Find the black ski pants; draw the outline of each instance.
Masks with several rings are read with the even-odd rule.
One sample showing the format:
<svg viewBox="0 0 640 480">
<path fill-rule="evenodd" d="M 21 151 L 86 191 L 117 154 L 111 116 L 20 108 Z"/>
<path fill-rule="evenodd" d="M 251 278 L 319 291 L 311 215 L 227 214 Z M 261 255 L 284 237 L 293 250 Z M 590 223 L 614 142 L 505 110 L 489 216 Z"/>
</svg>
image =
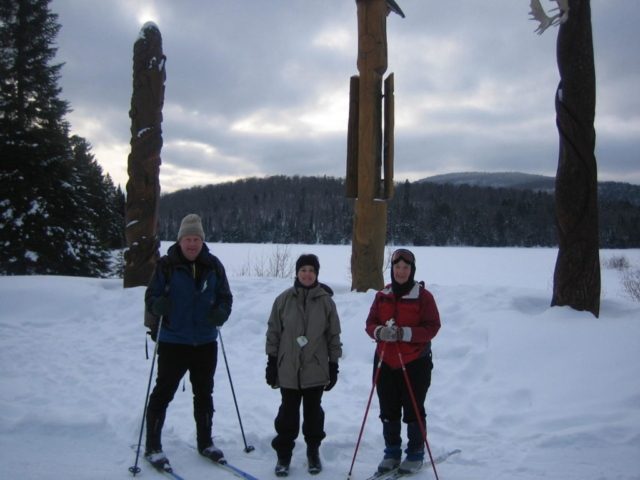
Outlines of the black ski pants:
<svg viewBox="0 0 640 480">
<path fill-rule="evenodd" d="M 214 411 L 212 395 L 214 386 L 214 376 L 217 364 L 217 341 L 197 346 L 160 342 L 158 346 L 158 363 L 156 384 L 150 396 L 147 411 L 148 420 L 147 431 L 149 441 L 149 432 L 157 435 L 157 444 L 160 444 L 160 433 L 168 405 L 172 401 L 182 379 L 188 370 L 193 395 L 194 415 L 197 427 L 199 447 L 201 443 L 211 443 L 211 421 Z M 159 426 L 149 425 L 150 420 L 161 419 Z M 156 443 L 155 437 L 151 442 Z"/>
<path fill-rule="evenodd" d="M 393 369 L 383 361 L 376 386 L 380 407 L 380 418 L 384 421 L 394 421 L 402 419 L 407 424 L 416 422 L 419 418 L 423 420 L 426 416 L 424 404 L 431 381 L 431 372 L 433 367 L 430 353 L 405 365 L 412 391 L 417 404 L 419 416 L 417 416 L 402 368 Z M 374 377 L 378 362 L 377 354 L 374 359 Z"/>
<path fill-rule="evenodd" d="M 426 428 L 426 414 L 424 405 L 431 380 L 431 374 L 433 367 L 431 352 L 429 354 L 419 358 L 405 365 L 410 385 L 417 405 L 418 415 L 412 400 L 406 377 L 402 369 L 393 369 L 383 362 L 380 371 L 376 388 L 380 406 L 380 418 L 383 424 L 383 434 L 385 442 L 385 457 L 400 458 L 402 441 L 401 434 L 401 420 L 407 424 L 407 432 L 408 440 L 406 453 L 410 456 L 414 455 L 416 460 L 424 456 L 424 441 L 419 422 Z M 378 361 L 377 354 L 374 359 L 374 376 Z"/>
<path fill-rule="evenodd" d="M 321 441 L 325 438 L 324 425 L 325 414 L 321 406 L 321 401 L 324 390 L 323 386 L 303 389 L 293 389 L 281 388 L 281 404 L 274 424 L 277 435 L 272 441 L 272 446 L 280 459 L 290 460 L 300 428 L 300 408 L 302 403 L 303 417 L 302 432 L 307 446 L 316 449 L 320 446 Z"/>
</svg>

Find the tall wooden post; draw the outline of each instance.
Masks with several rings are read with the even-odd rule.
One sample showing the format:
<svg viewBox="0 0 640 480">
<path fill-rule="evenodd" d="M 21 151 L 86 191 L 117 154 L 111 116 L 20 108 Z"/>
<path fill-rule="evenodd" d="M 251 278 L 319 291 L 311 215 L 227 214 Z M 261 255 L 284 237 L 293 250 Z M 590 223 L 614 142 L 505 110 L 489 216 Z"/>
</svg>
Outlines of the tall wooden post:
<svg viewBox="0 0 640 480">
<path fill-rule="evenodd" d="M 133 91 L 129 115 L 132 121 L 131 130 L 131 152 L 128 159 L 128 171 L 129 179 L 126 186 L 127 198 L 125 212 L 125 236 L 129 247 L 125 252 L 124 288 L 148 285 L 159 256 L 160 240 L 158 236 L 159 228 L 159 207 L 160 193 L 159 172 L 161 161 L 160 154 L 163 142 L 161 128 L 164 99 L 165 66 L 166 58 L 163 54 L 161 34 L 157 26 L 151 22 L 144 25 L 134 46 L 133 71 Z"/>
<path fill-rule="evenodd" d="M 552 306 L 569 306 L 577 310 L 590 312 L 599 317 L 601 286 L 598 227 L 597 165 L 594 151 L 596 137 L 594 125 L 596 97 L 596 87 L 590 4 L 589 0 L 569 0 L 569 17 L 560 27 L 557 43 L 557 60 L 561 79 L 556 94 L 556 120 L 560 138 L 560 148 L 556 182 L 556 209 L 559 250 L 555 270 Z"/>
<path fill-rule="evenodd" d="M 385 107 L 386 129 L 384 135 L 384 149 L 382 128 L 383 112 L 383 76 L 387 69 L 386 19 L 389 9 L 385 0 L 356 0 L 358 21 L 358 48 L 357 67 L 360 75 L 351 79 L 350 111 L 347 156 L 347 196 L 356 197 L 355 204 L 351 265 L 352 279 L 352 289 L 362 292 L 372 289 L 380 290 L 385 286 L 382 273 L 386 240 L 387 218 L 387 205 L 384 200 L 392 195 L 393 174 L 393 78 L 385 83 Z M 381 179 L 384 150 L 385 172 L 390 178 Z"/>
</svg>

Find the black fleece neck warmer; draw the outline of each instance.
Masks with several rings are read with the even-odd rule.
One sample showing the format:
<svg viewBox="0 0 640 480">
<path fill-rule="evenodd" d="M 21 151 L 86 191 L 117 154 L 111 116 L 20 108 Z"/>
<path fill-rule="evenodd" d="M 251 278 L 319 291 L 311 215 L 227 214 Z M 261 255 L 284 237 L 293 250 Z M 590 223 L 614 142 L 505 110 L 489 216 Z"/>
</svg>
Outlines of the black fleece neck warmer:
<svg viewBox="0 0 640 480">
<path fill-rule="evenodd" d="M 295 287 L 304 289 L 309 290 L 313 288 L 318 285 L 318 283 L 317 278 L 313 285 L 307 286 L 303 285 L 298 279 L 296 276 L 294 283 L 294 285 Z"/>
<path fill-rule="evenodd" d="M 396 298 L 400 298 L 410 292 L 413 287 L 415 283 L 414 278 L 416 269 L 415 264 L 411 264 L 411 272 L 409 277 L 405 283 L 401 284 L 397 283 L 394 276 L 393 267 L 391 268 L 392 290 Z"/>
</svg>

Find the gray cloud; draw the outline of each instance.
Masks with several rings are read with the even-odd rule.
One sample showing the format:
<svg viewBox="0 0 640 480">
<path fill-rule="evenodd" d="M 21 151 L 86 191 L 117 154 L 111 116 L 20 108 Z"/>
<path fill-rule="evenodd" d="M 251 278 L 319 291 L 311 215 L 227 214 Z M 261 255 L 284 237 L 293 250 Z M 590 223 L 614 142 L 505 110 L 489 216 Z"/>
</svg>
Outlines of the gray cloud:
<svg viewBox="0 0 640 480">
<path fill-rule="evenodd" d="M 126 182 L 126 162 L 129 151 L 133 45 L 144 21 L 153 20 L 161 30 L 167 63 L 161 180 L 163 191 L 250 176 L 285 174 L 345 176 L 349 77 L 357 73 L 356 3 L 352 0 L 269 2 L 262 0 L 207 2 L 163 0 L 107 0 L 99 3 L 80 0 L 52 0 L 51 8 L 61 22 L 57 61 L 66 62 L 61 75 L 62 96 L 74 110 L 69 117 L 74 132 L 91 142 L 100 164 L 123 186 Z M 456 171 L 517 171 L 554 175 L 557 163 L 558 137 L 555 125 L 554 96 L 559 77 L 554 53 L 558 28 L 550 28 L 541 37 L 533 33 L 538 24 L 529 20 L 529 2 L 460 0 L 436 2 L 401 0 L 406 19 L 393 14 L 388 17 L 389 73 L 394 72 L 396 104 L 396 181 Z M 636 92 L 640 79 L 639 33 L 635 24 L 640 15 L 640 3 L 635 0 L 600 0 L 591 2 L 598 95 L 596 123 L 600 178 L 640 183 L 637 154 L 640 149 L 640 101 Z M 554 4 L 543 0 L 546 9 Z"/>
</svg>

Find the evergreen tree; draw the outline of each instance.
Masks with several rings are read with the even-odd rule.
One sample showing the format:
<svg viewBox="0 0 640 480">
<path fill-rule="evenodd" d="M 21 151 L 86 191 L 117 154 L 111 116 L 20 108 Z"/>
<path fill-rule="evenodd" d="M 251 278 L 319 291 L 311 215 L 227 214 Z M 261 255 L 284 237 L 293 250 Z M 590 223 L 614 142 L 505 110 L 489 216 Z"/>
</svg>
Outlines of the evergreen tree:
<svg viewBox="0 0 640 480">
<path fill-rule="evenodd" d="M 112 211 L 113 221 L 110 225 L 107 240 L 107 248 L 112 249 L 124 249 L 127 245 L 124 235 L 125 215 L 126 196 L 120 185 L 115 187 L 111 176 L 107 173 L 104 179 L 108 192 L 110 192 L 108 204 Z"/>
<path fill-rule="evenodd" d="M 71 139 L 74 171 L 78 178 L 78 190 L 82 193 L 81 197 L 84 204 L 85 221 L 94 232 L 103 248 L 108 250 L 124 248 L 126 243 L 123 235 L 124 219 L 124 195 L 120 189 L 119 194 L 109 174 L 103 176 L 103 170 L 91 152 L 91 145 L 84 138 L 74 135 Z"/>
<path fill-rule="evenodd" d="M 91 222 L 87 221 L 89 200 L 85 198 L 86 190 L 81 185 L 81 176 L 75 164 L 66 115 L 69 111 L 69 104 L 59 98 L 61 90 L 58 86 L 62 64 L 51 64 L 56 52 L 52 45 L 60 28 L 56 16 L 48 10 L 49 0 L 0 0 L 0 157 L 2 161 L 0 169 L 0 274 L 46 274 L 99 276 L 107 272 L 107 255 Z"/>
</svg>

